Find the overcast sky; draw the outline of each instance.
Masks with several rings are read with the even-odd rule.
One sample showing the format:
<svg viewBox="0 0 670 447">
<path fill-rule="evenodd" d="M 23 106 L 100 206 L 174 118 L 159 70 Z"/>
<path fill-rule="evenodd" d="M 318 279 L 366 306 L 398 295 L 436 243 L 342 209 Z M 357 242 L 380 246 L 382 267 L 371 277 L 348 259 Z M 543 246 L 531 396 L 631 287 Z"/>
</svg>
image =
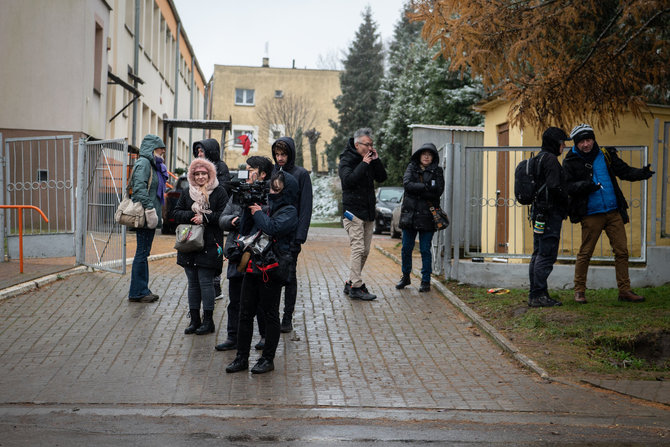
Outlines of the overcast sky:
<svg viewBox="0 0 670 447">
<path fill-rule="evenodd" d="M 371 7 L 373 19 L 377 24 L 377 29 L 385 43 L 391 40 L 394 27 L 400 17 L 403 5 L 408 0 L 196 0 L 173 0 L 207 81 L 212 76 L 214 64 L 227 65 L 260 66 L 267 49 L 271 67 L 291 67 L 294 59 L 296 68 L 324 68 L 316 66 L 320 56 L 326 59 L 336 57 L 341 60 L 362 21 L 362 13 L 367 5 Z"/>
</svg>

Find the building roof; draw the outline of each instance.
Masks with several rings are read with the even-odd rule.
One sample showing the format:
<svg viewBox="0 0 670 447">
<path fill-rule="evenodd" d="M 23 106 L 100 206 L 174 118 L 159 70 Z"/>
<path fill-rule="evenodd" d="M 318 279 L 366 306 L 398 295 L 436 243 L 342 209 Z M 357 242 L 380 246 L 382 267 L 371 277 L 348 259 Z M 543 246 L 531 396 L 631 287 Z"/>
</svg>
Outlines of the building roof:
<svg viewBox="0 0 670 447">
<path fill-rule="evenodd" d="M 437 125 L 415 124 L 410 124 L 409 127 L 412 128 L 421 128 L 437 130 L 455 131 L 472 132 L 484 132 L 484 126 L 465 126 L 443 125 Z"/>
</svg>

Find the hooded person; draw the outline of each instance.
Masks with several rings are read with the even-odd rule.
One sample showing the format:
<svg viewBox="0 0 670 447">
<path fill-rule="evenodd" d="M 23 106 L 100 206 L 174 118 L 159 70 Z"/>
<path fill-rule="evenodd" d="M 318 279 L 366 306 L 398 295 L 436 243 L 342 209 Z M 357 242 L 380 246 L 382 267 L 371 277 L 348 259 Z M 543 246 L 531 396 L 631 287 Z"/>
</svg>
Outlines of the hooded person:
<svg viewBox="0 0 670 447">
<path fill-rule="evenodd" d="M 212 138 L 193 142 L 193 152 L 194 158 L 203 157 L 203 156 L 208 160 L 213 163 L 216 169 L 217 178 L 220 185 L 226 189 L 226 192 L 230 195 L 228 183 L 230 180 L 230 175 L 228 166 L 220 157 L 220 146 L 217 140 Z"/>
<path fill-rule="evenodd" d="M 281 292 L 281 282 L 267 273 L 267 266 L 262 266 L 257 258 L 253 256 L 248 260 L 242 287 L 241 305 L 237 340 L 237 356 L 226 368 L 227 374 L 247 370 L 253 327 L 253 319 L 259 304 L 265 316 L 265 342 L 261 356 L 251 371 L 256 375 L 274 370 L 274 359 L 280 335 L 279 307 Z M 294 240 L 297 224 L 297 211 L 294 205 L 298 192 L 298 181 L 286 171 L 275 172 L 270 180 L 270 192 L 268 196 L 268 206 L 263 208 L 257 204 L 252 205 L 245 209 L 240 226 L 240 235 L 245 236 L 261 232 L 269 236 L 278 253 L 286 253 Z"/>
<path fill-rule="evenodd" d="M 190 325 L 185 329 L 184 333 L 201 335 L 214 332 L 213 314 L 215 297 L 214 278 L 221 274 L 223 261 L 223 233 L 218 224 L 220 216 L 228 200 L 227 192 L 219 185 L 214 164 L 204 158 L 195 158 L 190 164 L 187 175 L 189 186 L 181 195 L 172 213 L 177 224 L 194 224 L 203 226 L 203 236 L 204 244 L 201 250 L 193 252 L 177 252 L 177 264 L 183 267 L 188 280 L 187 295 L 191 320 Z M 200 317 L 201 304 L 203 309 L 203 318 Z"/>
<path fill-rule="evenodd" d="M 155 135 L 147 134 L 140 145 L 139 156 L 135 163 L 129 183 L 133 202 L 140 202 L 145 210 L 146 222 L 144 228 L 138 228 L 135 232 L 137 240 L 136 251 L 133 261 L 128 299 L 132 302 L 154 302 L 160 297 L 149 290 L 149 274 L 148 259 L 155 234 L 155 229 L 161 227 L 162 208 L 164 200 L 165 183 L 167 179 L 167 171 L 163 163 L 163 159 L 165 152 L 165 145 L 161 138 Z"/>
<path fill-rule="evenodd" d="M 412 254 L 415 244 L 415 240 L 418 234 L 422 263 L 420 292 L 426 292 L 430 290 L 430 282 L 432 270 L 431 242 L 436 228 L 431 209 L 440 205 L 440 198 L 444 191 L 445 184 L 443 168 L 439 166 L 439 155 L 435 145 L 429 142 L 422 145 L 411 157 L 403 177 L 404 192 L 399 225 L 402 230 L 401 266 L 402 272 L 401 280 L 396 284 L 396 289 L 402 289 L 411 283 L 410 276 L 412 268 Z"/>
<path fill-rule="evenodd" d="M 534 157 L 533 170 L 539 173 L 536 180 L 539 187 L 537 197 L 531 206 L 530 217 L 535 229 L 533 235 L 533 251 L 529 267 L 529 279 L 530 285 L 528 299 L 528 306 L 533 307 L 544 307 L 559 306 L 563 304 L 549 296 L 547 280 L 557 258 L 562 222 L 567 216 L 568 197 L 566 192 L 564 178 L 558 157 L 563 153 L 566 141 L 571 139 L 562 129 L 555 127 L 549 127 L 542 133 L 542 147 L 538 155 Z"/>
<path fill-rule="evenodd" d="M 275 162 L 273 173 L 281 171 L 289 173 L 298 181 L 298 191 L 294 205 L 298 214 L 298 223 L 295 238 L 290 247 L 290 252 L 293 258 L 289 280 L 285 287 L 283 316 L 281 322 L 281 332 L 287 333 L 293 330 L 292 321 L 297 295 L 297 261 L 302 245 L 306 242 L 311 220 L 313 201 L 313 192 L 310 174 L 305 168 L 295 165 L 296 153 L 294 140 L 289 137 L 281 137 L 272 144 L 272 155 Z"/>
<path fill-rule="evenodd" d="M 644 168 L 633 168 L 619 158 L 616 147 L 600 147 L 596 141 L 594 130 L 589 124 L 579 124 L 570 132 L 574 145 L 563 160 L 563 167 L 569 200 L 569 215 L 571 223 L 580 223 L 582 230 L 582 241 L 576 261 L 574 279 L 575 301 L 579 303 L 586 303 L 586 283 L 589 263 L 596 245 L 603 230 L 607 235 L 615 257 L 615 272 L 620 301 L 639 303 L 645 298 L 636 294 L 631 290 L 628 268 L 628 252 L 625 225 L 630 220 L 627 212 L 628 206 L 616 178 L 629 181 L 639 181 L 649 179 L 654 173 L 647 164 Z"/>
</svg>

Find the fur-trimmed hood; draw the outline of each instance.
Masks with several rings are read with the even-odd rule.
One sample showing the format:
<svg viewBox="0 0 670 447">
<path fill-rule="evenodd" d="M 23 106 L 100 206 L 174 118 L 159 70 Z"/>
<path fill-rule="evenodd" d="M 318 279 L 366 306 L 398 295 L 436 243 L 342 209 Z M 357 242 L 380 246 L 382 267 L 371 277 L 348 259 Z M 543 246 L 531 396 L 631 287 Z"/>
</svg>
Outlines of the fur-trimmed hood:
<svg viewBox="0 0 670 447">
<path fill-rule="evenodd" d="M 196 170 L 200 170 L 204 167 L 207 171 L 209 175 L 209 180 L 205 187 L 207 191 L 211 191 L 215 189 L 219 184 L 216 173 L 216 169 L 213 163 L 203 158 L 195 158 L 191 163 L 188 170 L 187 177 L 190 188 L 197 188 L 197 184 L 195 183 L 195 179 L 194 174 Z"/>
</svg>

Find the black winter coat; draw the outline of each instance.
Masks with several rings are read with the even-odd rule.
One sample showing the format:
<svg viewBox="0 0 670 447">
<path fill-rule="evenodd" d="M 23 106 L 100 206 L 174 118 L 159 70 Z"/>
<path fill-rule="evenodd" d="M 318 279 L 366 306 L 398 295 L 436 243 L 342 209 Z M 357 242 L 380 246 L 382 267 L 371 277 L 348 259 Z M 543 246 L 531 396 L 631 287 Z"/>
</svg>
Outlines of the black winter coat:
<svg viewBox="0 0 670 447">
<path fill-rule="evenodd" d="M 579 223 L 586 214 L 589 195 L 599 188 L 593 181 L 593 167 L 579 154 L 577 149 L 573 148 L 565 157 L 563 164 L 567 191 L 569 195 L 569 215 L 571 223 Z M 605 147 L 604 150 L 609 154 L 608 171 L 613 186 L 617 201 L 617 208 L 622 217 L 624 224 L 629 222 L 629 217 L 627 211 L 628 205 L 615 177 L 629 181 L 647 180 L 651 175 L 648 170 L 632 167 L 619 158 L 615 147 Z M 592 151 L 601 151 L 595 142 Z"/>
<path fill-rule="evenodd" d="M 210 268 L 215 270 L 218 275 L 222 270 L 223 256 L 218 253 L 218 247 L 223 248 L 223 232 L 219 226 L 219 218 L 228 200 L 228 196 L 225 190 L 221 186 L 217 186 L 210 194 L 209 198 L 210 208 L 213 213 L 203 215 L 203 224 L 205 228 L 204 235 L 204 247 L 202 251 L 191 253 L 184 253 L 178 252 L 177 259 L 177 264 L 181 266 Z M 186 188 L 182 193 L 173 212 L 173 216 L 177 224 L 189 224 L 195 215 L 191 208 L 194 202 L 191 198 Z"/>
<path fill-rule="evenodd" d="M 545 189 L 542 190 L 534 202 L 532 209 L 532 220 L 539 213 L 557 213 L 561 218 L 566 219 L 568 212 L 568 198 L 563 171 L 555 153 L 544 148 L 534 159 L 540 162 L 539 173 L 537 181 L 539 185 L 545 185 Z M 533 169 L 537 172 L 537 166 L 533 165 Z"/>
<path fill-rule="evenodd" d="M 363 157 L 356 151 L 353 138 L 350 138 L 346 148 L 341 154 L 338 171 L 342 186 L 343 211 L 349 211 L 359 218 L 365 221 L 374 221 L 375 217 L 376 200 L 374 182 L 384 182 L 387 178 L 387 173 L 380 159 L 373 160 L 368 164 L 363 161 Z"/>
<path fill-rule="evenodd" d="M 231 196 L 219 218 L 219 227 L 224 231 L 229 232 L 225 242 L 224 255 L 230 253 L 231 249 L 237 246 L 235 242 L 239 234 L 239 228 L 243 212 L 242 206 L 235 202 L 234 197 Z M 233 262 L 229 262 L 227 269 L 227 278 L 242 277 L 245 273 L 237 271 L 237 263 Z M 233 223 L 234 218 L 238 218 L 235 226 Z"/>
<path fill-rule="evenodd" d="M 440 198 L 444 191 L 445 182 L 443 168 L 439 166 L 439 157 L 437 151 L 421 147 L 412 157 L 403 177 L 404 194 L 399 225 L 401 229 L 411 229 L 419 231 L 435 231 L 435 225 L 430 206 L 440 206 Z M 424 169 L 421 169 L 420 154 L 423 150 L 430 150 L 433 154 L 433 162 Z"/>
<path fill-rule="evenodd" d="M 220 159 L 220 146 L 217 140 L 211 138 L 194 142 L 192 147 L 194 158 L 198 158 L 198 151 L 199 147 L 202 147 L 205 153 L 205 158 L 210 161 L 215 165 L 217 178 L 220 184 L 230 196 L 230 188 L 227 183 L 231 180 L 230 176 L 229 169 L 226 163 Z"/>
</svg>

